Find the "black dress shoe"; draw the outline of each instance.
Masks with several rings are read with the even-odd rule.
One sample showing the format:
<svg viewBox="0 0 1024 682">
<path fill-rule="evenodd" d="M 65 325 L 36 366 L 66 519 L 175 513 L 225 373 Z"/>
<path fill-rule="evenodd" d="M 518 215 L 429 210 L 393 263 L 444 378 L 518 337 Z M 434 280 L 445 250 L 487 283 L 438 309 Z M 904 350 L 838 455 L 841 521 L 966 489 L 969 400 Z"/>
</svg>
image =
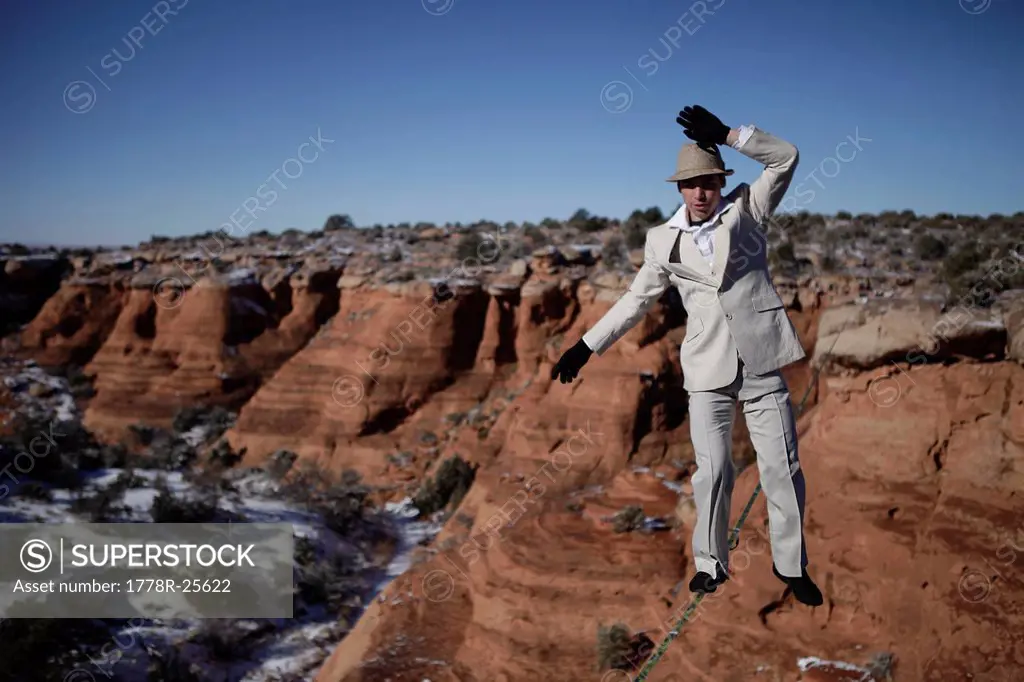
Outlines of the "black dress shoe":
<svg viewBox="0 0 1024 682">
<path fill-rule="evenodd" d="M 781 575 L 773 563 L 773 574 L 791 589 L 796 599 L 804 604 L 812 606 L 819 606 L 823 604 L 823 597 L 820 591 L 808 574 L 804 568 L 800 577 L 789 577 Z"/>
<path fill-rule="evenodd" d="M 718 578 L 714 578 L 709 574 L 705 572 L 698 572 L 691 580 L 689 584 L 689 590 L 694 593 L 701 593 L 703 594 L 715 592 L 718 585 L 723 583 L 728 579 L 724 575 Z"/>
</svg>

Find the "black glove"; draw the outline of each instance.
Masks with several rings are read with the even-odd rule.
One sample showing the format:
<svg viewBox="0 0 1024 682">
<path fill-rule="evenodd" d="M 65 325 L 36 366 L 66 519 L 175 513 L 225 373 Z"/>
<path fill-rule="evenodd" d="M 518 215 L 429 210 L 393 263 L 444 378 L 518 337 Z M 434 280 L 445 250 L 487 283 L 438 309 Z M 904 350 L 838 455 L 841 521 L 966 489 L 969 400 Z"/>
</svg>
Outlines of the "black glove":
<svg viewBox="0 0 1024 682">
<path fill-rule="evenodd" d="M 684 128 L 684 134 L 701 146 L 718 145 L 725 145 L 730 129 L 721 120 L 699 105 L 684 107 L 675 121 Z"/>
<path fill-rule="evenodd" d="M 553 380 L 558 377 L 561 383 L 571 383 L 576 377 L 583 366 L 589 359 L 592 353 L 590 349 L 581 338 L 575 345 L 564 353 L 552 369 L 551 378 Z"/>
</svg>

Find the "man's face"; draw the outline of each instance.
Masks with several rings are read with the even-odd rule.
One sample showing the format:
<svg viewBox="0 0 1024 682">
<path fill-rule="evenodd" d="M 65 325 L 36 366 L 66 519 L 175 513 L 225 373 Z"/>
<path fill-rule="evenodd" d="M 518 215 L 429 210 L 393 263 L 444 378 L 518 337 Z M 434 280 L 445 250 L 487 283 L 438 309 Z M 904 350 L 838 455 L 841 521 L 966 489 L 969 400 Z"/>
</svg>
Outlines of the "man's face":
<svg viewBox="0 0 1024 682">
<path fill-rule="evenodd" d="M 678 182 L 680 193 L 687 208 L 691 220 L 695 222 L 701 222 L 709 218 L 715 211 L 720 201 L 724 177 L 720 175 L 703 175 Z"/>
</svg>

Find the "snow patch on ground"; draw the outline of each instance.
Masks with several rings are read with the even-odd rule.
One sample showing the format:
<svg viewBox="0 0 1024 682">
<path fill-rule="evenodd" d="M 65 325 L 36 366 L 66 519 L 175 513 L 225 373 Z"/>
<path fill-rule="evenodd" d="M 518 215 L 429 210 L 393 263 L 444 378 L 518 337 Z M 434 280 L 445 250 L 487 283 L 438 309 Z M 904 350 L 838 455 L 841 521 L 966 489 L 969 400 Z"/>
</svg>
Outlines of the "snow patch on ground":
<svg viewBox="0 0 1024 682">
<path fill-rule="evenodd" d="M 861 673 L 860 681 L 864 682 L 870 682 L 872 678 L 869 672 L 865 669 L 850 663 L 839 661 L 831 661 L 825 660 L 815 657 L 805 657 L 798 659 L 797 663 L 801 671 L 805 672 L 811 669 L 837 670 L 841 670 L 850 672 Z"/>
<path fill-rule="evenodd" d="M 387 503 L 384 508 L 399 521 L 399 541 L 395 556 L 387 566 L 384 577 L 377 587 L 378 592 L 382 591 L 390 582 L 401 575 L 411 567 L 412 554 L 416 548 L 431 541 L 441 530 L 444 524 L 439 520 L 416 521 L 415 519 L 419 512 L 413 504 L 411 498 L 407 497 L 398 503 Z"/>
<path fill-rule="evenodd" d="M 57 421 L 72 421 L 78 419 L 79 412 L 76 406 L 67 381 L 61 377 L 53 376 L 49 374 L 30 360 L 24 364 L 20 372 L 3 376 L 3 380 L 6 387 L 24 407 L 39 403 L 38 399 L 30 393 L 30 388 L 37 385 L 45 387 L 54 393 L 54 407 Z"/>
</svg>

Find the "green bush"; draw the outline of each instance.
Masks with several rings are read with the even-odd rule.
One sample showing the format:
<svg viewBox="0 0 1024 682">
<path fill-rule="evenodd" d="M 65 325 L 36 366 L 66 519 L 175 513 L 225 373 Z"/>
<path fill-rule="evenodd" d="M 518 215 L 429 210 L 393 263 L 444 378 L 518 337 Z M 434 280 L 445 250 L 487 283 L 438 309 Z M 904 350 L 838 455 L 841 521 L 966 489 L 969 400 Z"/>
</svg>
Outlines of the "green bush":
<svg viewBox="0 0 1024 682">
<path fill-rule="evenodd" d="M 344 470 L 339 478 L 311 464 L 307 464 L 290 478 L 282 490 L 285 497 L 302 504 L 322 517 L 326 526 L 343 537 L 356 530 L 365 518 L 370 490 L 362 484 L 360 474 L 353 470 Z"/>
<path fill-rule="evenodd" d="M 209 678 L 200 677 L 201 670 L 198 665 L 190 663 L 178 649 L 173 647 L 167 647 L 160 651 L 151 650 L 148 652 L 149 658 L 149 665 L 147 669 L 147 682 L 201 682 Z"/>
<path fill-rule="evenodd" d="M 615 268 L 625 265 L 628 261 L 627 255 L 625 251 L 625 245 L 622 237 L 616 234 L 612 234 L 606 238 L 602 246 L 601 255 L 602 261 L 610 267 Z"/>
<path fill-rule="evenodd" d="M 324 605 L 333 614 L 345 609 L 346 605 L 359 595 L 364 587 L 358 577 L 354 565 L 342 554 L 330 556 L 320 551 L 315 541 L 305 537 L 296 537 L 294 545 L 295 599 L 295 610 L 300 613 L 308 611 L 311 606 Z"/>
<path fill-rule="evenodd" d="M 99 452 L 98 447 L 91 435 L 76 421 L 59 422 L 52 416 L 48 418 L 23 414 L 16 416 L 8 435 L 0 436 L 0 470 L 6 469 L 18 481 L 33 480 L 45 482 L 57 487 L 73 487 L 78 480 L 80 470 L 93 468 L 96 463 L 87 456 L 89 452 Z M 8 479 L 7 484 L 13 489 L 17 487 L 13 479 Z"/>
<path fill-rule="evenodd" d="M 121 503 L 126 489 L 126 482 L 119 477 L 113 483 L 105 488 L 97 490 L 91 494 L 79 494 L 72 498 L 70 508 L 71 513 L 86 516 L 91 523 L 103 523 L 114 522 L 127 511 L 127 507 Z"/>
<path fill-rule="evenodd" d="M 230 412 L 219 406 L 199 405 L 180 409 L 173 418 L 172 429 L 180 435 L 196 427 L 205 427 L 206 431 L 205 441 L 209 441 L 220 436 L 234 424 L 235 416 Z"/>
<path fill-rule="evenodd" d="M 217 517 L 218 505 L 218 495 L 213 490 L 200 490 L 193 494 L 179 495 L 170 490 L 165 478 L 161 477 L 156 480 L 155 488 L 158 492 L 152 503 L 150 513 L 154 523 L 207 523 L 214 522 Z"/>
<path fill-rule="evenodd" d="M 947 245 L 944 241 L 926 233 L 918 236 L 915 242 L 915 253 L 921 259 L 927 261 L 934 261 L 945 257 L 948 251 Z"/>
<path fill-rule="evenodd" d="M 646 517 L 641 507 L 636 505 L 629 505 L 617 513 L 613 518 L 613 528 L 616 533 L 620 533 L 629 532 L 643 528 Z"/>
<path fill-rule="evenodd" d="M 109 627 L 101 620 L 84 618 L 76 619 L 16 619 L 0 621 L 0 655 L 4 663 L 0 668 L 0 682 L 50 682 L 73 678 L 68 677 L 75 668 L 92 669 L 93 665 L 84 653 L 99 648 L 111 639 Z"/>
<path fill-rule="evenodd" d="M 425 481 L 413 499 L 413 503 L 422 515 L 428 515 L 447 508 L 452 511 L 456 510 L 463 497 L 470 487 L 475 478 L 476 468 L 470 465 L 459 456 L 455 455 L 441 463 L 434 477 Z"/>
<path fill-rule="evenodd" d="M 598 670 L 626 670 L 638 668 L 654 649 L 654 643 L 644 632 L 633 636 L 630 629 L 622 623 L 617 623 L 609 627 L 599 624 L 597 633 L 598 665 Z"/>
<path fill-rule="evenodd" d="M 240 661 L 247 658 L 251 646 L 246 642 L 249 633 L 244 629 L 238 627 L 232 619 L 201 619 L 198 629 L 189 636 L 190 641 L 203 647 L 213 660 L 224 662 Z"/>
<path fill-rule="evenodd" d="M 620 669 L 625 669 L 629 667 L 632 635 L 631 630 L 620 622 L 608 627 L 599 624 L 598 631 L 598 660 L 599 670 Z"/>
<path fill-rule="evenodd" d="M 523 235 L 530 240 L 531 244 L 536 248 L 548 245 L 550 241 L 546 234 L 538 227 L 531 225 L 524 228 Z"/>
<path fill-rule="evenodd" d="M 492 246 L 483 248 L 484 240 L 477 232 L 469 232 L 462 235 L 457 242 L 456 251 L 456 258 L 461 261 L 475 259 L 482 262 L 484 256 L 489 255 L 493 250 Z"/>
</svg>

